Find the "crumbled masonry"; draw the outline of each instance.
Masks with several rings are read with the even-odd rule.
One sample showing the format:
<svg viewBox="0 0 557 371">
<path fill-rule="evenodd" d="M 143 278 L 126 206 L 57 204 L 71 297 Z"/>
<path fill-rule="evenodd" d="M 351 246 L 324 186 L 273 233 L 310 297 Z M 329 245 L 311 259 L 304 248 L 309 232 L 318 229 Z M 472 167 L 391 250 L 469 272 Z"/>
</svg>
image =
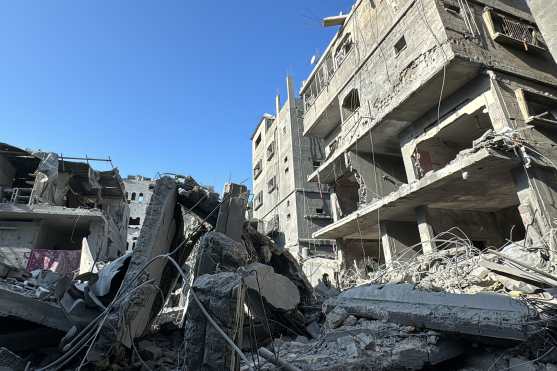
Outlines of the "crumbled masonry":
<svg viewBox="0 0 557 371">
<path fill-rule="evenodd" d="M 276 115 L 264 114 L 252 135 L 252 193 L 244 184 L 226 183 L 222 196 L 188 176 L 166 174 L 154 180 L 137 175 L 122 179 L 110 159 L 70 158 L 51 152 L 25 150 L 0 142 L 0 371 L 48 370 L 291 371 L 429 370 L 488 371 L 502 370 L 557 371 L 557 65 L 551 55 L 557 45 L 554 10 L 549 1 L 441 0 L 356 0 L 349 13 L 324 18 L 323 25 L 339 29 L 297 91 L 293 77 L 287 77 L 287 102 L 276 99 Z"/>
</svg>

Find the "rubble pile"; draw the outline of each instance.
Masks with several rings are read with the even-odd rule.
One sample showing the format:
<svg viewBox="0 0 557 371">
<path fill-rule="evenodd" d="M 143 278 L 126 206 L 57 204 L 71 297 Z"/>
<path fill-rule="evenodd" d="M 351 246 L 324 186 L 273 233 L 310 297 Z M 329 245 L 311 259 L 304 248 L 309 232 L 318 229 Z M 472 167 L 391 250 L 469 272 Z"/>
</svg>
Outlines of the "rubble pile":
<svg viewBox="0 0 557 371">
<path fill-rule="evenodd" d="M 527 365 L 533 370 L 553 370 L 557 355 L 553 334 L 555 313 L 553 266 L 545 249 L 526 248 L 526 242 L 510 243 L 500 250 L 481 251 L 470 242 L 451 231 L 437 238 L 438 250 L 431 254 L 396 259 L 393 264 L 352 278 L 354 284 L 339 291 L 331 287 L 312 288 L 294 255 L 257 231 L 257 226 L 244 218 L 247 205 L 247 189 L 242 185 L 228 184 L 222 198 L 187 177 L 163 177 L 156 182 L 135 249 L 116 259 L 100 262 L 87 262 L 89 269 L 72 275 L 45 270 L 25 271 L 4 262 L 0 265 L 0 368 L 50 370 L 94 369 L 99 370 L 177 370 L 349 370 L 490 369 Z"/>
</svg>

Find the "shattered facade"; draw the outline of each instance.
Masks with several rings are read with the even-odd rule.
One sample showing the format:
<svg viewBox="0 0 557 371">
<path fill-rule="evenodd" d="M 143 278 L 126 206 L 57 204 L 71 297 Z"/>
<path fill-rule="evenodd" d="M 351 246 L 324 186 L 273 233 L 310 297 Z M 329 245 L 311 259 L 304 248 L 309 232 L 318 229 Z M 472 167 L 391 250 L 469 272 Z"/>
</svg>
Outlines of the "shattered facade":
<svg viewBox="0 0 557 371">
<path fill-rule="evenodd" d="M 68 159 L 53 153 L 26 151 L 7 144 L 0 144 L 0 254 L 3 262 L 30 271 L 36 268 L 46 268 L 67 273 L 79 268 L 82 249 L 87 250 L 94 260 L 101 261 L 112 260 L 125 253 L 125 244 L 129 210 L 124 198 L 124 186 L 117 169 L 106 171 L 96 171 L 89 165 L 90 159 Z"/>
<path fill-rule="evenodd" d="M 323 162 L 324 154 L 321 140 L 314 138 L 306 138 L 302 136 L 302 101 L 295 95 L 293 78 L 287 77 L 287 101 L 281 107 L 280 96 L 276 97 L 276 115 L 264 114 L 252 135 L 253 207 L 252 217 L 259 222 L 258 229 L 289 250 L 302 261 L 316 255 L 327 255 L 334 256 L 336 252 L 333 240 L 312 238 L 312 233 L 332 222 L 328 187 L 320 187 L 316 184 L 307 182 L 305 175 L 311 172 Z"/>
<path fill-rule="evenodd" d="M 480 249 L 501 245 L 506 241 L 537 240 L 554 247 L 555 191 L 554 152 L 557 94 L 557 68 L 525 2 L 408 0 L 404 1 L 357 1 L 301 90 L 304 103 L 304 136 L 322 138 L 327 159 L 307 179 L 330 188 L 334 222 L 312 234 L 315 238 L 336 240 L 347 261 L 361 260 L 368 266 L 412 258 L 415 253 L 430 253 L 437 249 L 435 236 L 456 226 Z"/>
<path fill-rule="evenodd" d="M 124 180 L 125 192 L 125 197 L 128 203 L 130 211 L 128 226 L 128 230 L 126 246 L 128 252 L 134 249 L 142 226 L 146 215 L 146 211 L 151 199 L 155 182 L 149 178 L 138 175 L 134 176 L 129 176 Z"/>
</svg>

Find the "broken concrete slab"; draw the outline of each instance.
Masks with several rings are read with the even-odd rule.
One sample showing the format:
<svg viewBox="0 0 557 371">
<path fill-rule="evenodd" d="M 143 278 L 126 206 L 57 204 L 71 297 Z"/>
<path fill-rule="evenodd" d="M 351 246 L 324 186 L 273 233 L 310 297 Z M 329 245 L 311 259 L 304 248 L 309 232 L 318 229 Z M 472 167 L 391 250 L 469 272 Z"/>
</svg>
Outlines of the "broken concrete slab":
<svg viewBox="0 0 557 371">
<path fill-rule="evenodd" d="M 249 257 L 244 245 L 219 232 L 209 232 L 202 237 L 200 241 L 198 261 L 196 263 L 196 276 L 200 276 L 204 274 L 216 272 L 217 267 L 223 270 L 235 270 L 240 267 L 248 264 Z"/>
<path fill-rule="evenodd" d="M 157 181 L 146 215 L 141 232 L 131 259 L 126 275 L 122 284 L 124 290 L 129 290 L 148 280 L 152 280 L 154 286 L 144 287 L 136 292 L 130 297 L 129 304 L 126 310 L 129 322 L 129 326 L 120 326 L 118 339 L 127 346 L 131 346 L 131 339 L 143 335 L 157 310 L 153 308 L 157 300 L 161 300 L 159 292 L 155 287 L 159 286 L 163 280 L 163 272 L 169 261 L 159 258 L 147 266 L 145 265 L 159 255 L 172 251 L 172 244 L 177 229 L 175 216 L 177 189 L 176 182 L 171 177 L 163 177 Z"/>
<path fill-rule="evenodd" d="M 287 311 L 295 309 L 300 302 L 300 295 L 298 289 L 289 279 L 282 275 L 275 273 L 273 267 L 259 263 L 253 263 L 245 267 L 248 274 L 244 279 L 244 283 L 253 291 L 260 294 L 273 308 Z"/>
<path fill-rule="evenodd" d="M 0 280 L 0 318 L 11 316 L 22 319 L 41 325 L 55 329 L 66 331 L 70 329 L 73 325 L 60 306 L 52 302 L 43 301 L 36 298 L 35 290 L 27 290 L 19 289 L 14 285 L 10 285 L 6 282 Z"/>
<path fill-rule="evenodd" d="M 533 314 L 526 305 L 507 296 L 483 293 L 472 295 L 420 291 L 410 284 L 388 284 L 360 286 L 343 292 L 336 298 L 328 300 L 324 305 L 326 313 L 337 307 L 343 308 L 350 314 L 360 317 L 385 320 L 400 324 L 426 328 L 440 331 L 505 339 L 525 340 L 537 328 L 530 322 L 535 319 Z"/>
<path fill-rule="evenodd" d="M 242 231 L 245 220 L 245 212 L 247 207 L 248 191 L 246 186 L 232 183 L 227 183 L 224 190 L 223 199 L 220 207 L 215 231 L 225 234 L 234 240 L 240 242 L 242 241 Z"/>
</svg>

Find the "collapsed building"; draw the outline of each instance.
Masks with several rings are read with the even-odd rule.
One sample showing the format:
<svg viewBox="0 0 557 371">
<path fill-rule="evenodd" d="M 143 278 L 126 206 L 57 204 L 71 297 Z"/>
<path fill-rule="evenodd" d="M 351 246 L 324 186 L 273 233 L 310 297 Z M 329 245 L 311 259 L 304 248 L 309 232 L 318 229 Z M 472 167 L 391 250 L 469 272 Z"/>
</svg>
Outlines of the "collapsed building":
<svg viewBox="0 0 557 371">
<path fill-rule="evenodd" d="M 126 250 L 126 239 L 129 209 L 124 199 L 124 185 L 116 167 L 107 171 L 96 171 L 88 164 L 99 159 L 81 158 L 70 158 L 47 152 L 32 152 L 2 143 L 0 147 L 0 256 L 2 261 L 11 265 L 28 271 L 38 268 L 51 269 L 65 273 L 70 273 L 79 268 L 82 249 L 86 249 L 93 258 L 100 261 L 112 260 L 124 254 Z"/>
<path fill-rule="evenodd" d="M 555 141 L 557 68 L 525 2 L 475 1 L 356 1 L 349 14 L 324 20 L 328 25 L 340 25 L 340 29 L 301 88 L 304 105 L 304 136 L 322 138 L 327 158 L 307 179 L 331 190 L 332 223 L 313 233 L 314 238 L 335 240 L 349 263 L 356 261 L 367 267 L 416 257 L 410 251 L 429 253 L 437 250 L 436 235 L 456 226 L 479 248 L 498 247 L 508 240 L 555 246 Z"/>
</svg>

